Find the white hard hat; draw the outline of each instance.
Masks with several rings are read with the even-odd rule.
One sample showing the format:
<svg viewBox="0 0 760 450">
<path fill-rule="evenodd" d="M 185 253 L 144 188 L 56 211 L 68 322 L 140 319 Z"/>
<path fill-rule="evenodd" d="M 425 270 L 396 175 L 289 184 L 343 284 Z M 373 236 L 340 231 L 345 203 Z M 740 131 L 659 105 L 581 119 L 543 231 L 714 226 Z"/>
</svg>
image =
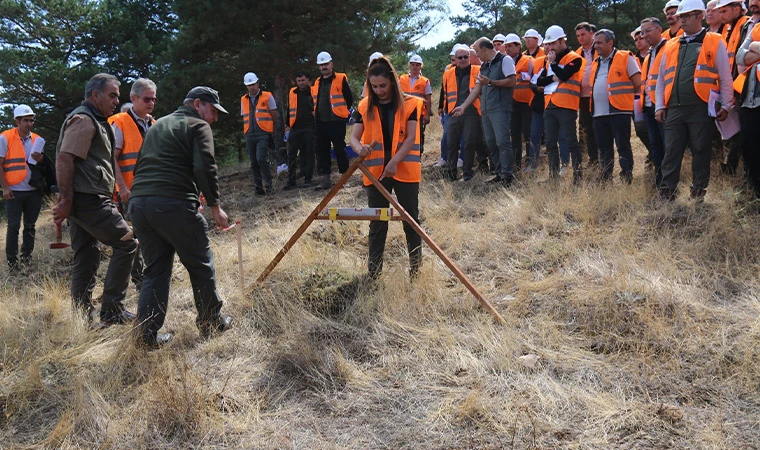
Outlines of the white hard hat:
<svg viewBox="0 0 760 450">
<path fill-rule="evenodd" d="M 531 28 L 527 30 L 523 36 L 523 38 L 534 37 L 532 38 L 537 38 L 538 40 L 539 45 L 541 45 L 543 41 L 542 37 L 536 30 Z"/>
<path fill-rule="evenodd" d="M 666 14 L 668 9 L 675 7 L 677 8 L 679 6 L 680 2 L 680 0 L 669 0 L 665 5 L 662 12 Z"/>
<path fill-rule="evenodd" d="M 498 33 L 493 37 L 492 42 L 496 42 L 497 41 L 501 42 L 505 42 L 505 38 L 506 39 L 504 35 L 500 33 Z"/>
<path fill-rule="evenodd" d="M 14 119 L 17 118 L 21 117 L 30 116 L 30 115 L 34 116 L 35 114 L 29 105 L 21 104 L 14 109 Z"/>
<path fill-rule="evenodd" d="M 246 86 L 255 84 L 259 80 L 256 74 L 252 72 L 249 72 L 245 74 L 244 79 L 244 83 Z"/>
<path fill-rule="evenodd" d="M 328 52 L 324 51 L 320 52 L 317 56 L 317 64 L 324 64 L 329 62 L 333 60 L 331 56 Z"/>
<path fill-rule="evenodd" d="M 509 33 L 505 38 L 504 44 L 508 44 L 515 43 L 520 44 L 522 43 L 520 38 L 517 34 L 513 33 Z"/>
<path fill-rule="evenodd" d="M 451 55 L 456 55 L 456 52 L 462 50 L 467 51 L 469 54 L 470 48 L 468 45 L 459 43 L 460 44 L 457 44 L 453 47 Z"/>
<path fill-rule="evenodd" d="M 455 56 L 456 52 L 459 48 L 461 44 L 457 43 L 458 44 L 454 44 L 450 53 L 450 56 Z"/>
<path fill-rule="evenodd" d="M 731 4 L 735 3 L 744 5 L 744 1 L 742 0 L 718 0 L 718 1 L 715 7 L 716 9 Z"/>
<path fill-rule="evenodd" d="M 562 38 L 566 38 L 566 35 L 564 31 L 560 26 L 556 25 L 552 25 L 547 29 L 545 34 L 544 43 L 551 43 L 556 41 Z"/>
<path fill-rule="evenodd" d="M 370 55 L 368 65 L 372 63 L 375 60 L 379 58 L 385 56 L 380 52 L 375 52 Z"/>
<path fill-rule="evenodd" d="M 416 54 L 413 54 L 409 59 L 409 63 L 418 63 L 422 64 L 423 62 L 422 57 Z"/>
<path fill-rule="evenodd" d="M 635 40 L 636 36 L 641 32 L 641 26 L 638 26 L 635 30 L 630 33 L 631 37 Z"/>
<path fill-rule="evenodd" d="M 706 12 L 706 7 L 702 0 L 683 0 L 678 6 L 678 8 L 676 12 L 676 16 L 687 13 L 697 11 Z"/>
</svg>

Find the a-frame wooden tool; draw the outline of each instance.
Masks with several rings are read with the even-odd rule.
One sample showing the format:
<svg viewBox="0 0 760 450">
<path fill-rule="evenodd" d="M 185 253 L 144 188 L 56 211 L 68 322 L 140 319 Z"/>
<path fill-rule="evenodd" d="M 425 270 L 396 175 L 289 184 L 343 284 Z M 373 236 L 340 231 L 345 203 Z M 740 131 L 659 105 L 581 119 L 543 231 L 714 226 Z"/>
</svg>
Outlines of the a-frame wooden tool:
<svg viewBox="0 0 760 450">
<path fill-rule="evenodd" d="M 500 323 L 505 324 L 505 320 L 493 306 L 477 289 L 457 266 L 419 225 L 390 194 L 381 183 L 363 164 L 364 156 L 359 156 L 330 190 L 286 243 L 257 279 L 256 284 L 263 282 L 311 224 L 315 220 L 402 220 L 410 225 L 415 231 L 440 259 L 468 289 L 476 298 Z M 394 207 L 392 211 L 386 208 L 358 209 L 341 209 L 331 208 L 327 214 L 322 214 L 330 201 L 344 185 L 357 169 L 364 173 L 372 183 L 389 202 Z"/>
</svg>

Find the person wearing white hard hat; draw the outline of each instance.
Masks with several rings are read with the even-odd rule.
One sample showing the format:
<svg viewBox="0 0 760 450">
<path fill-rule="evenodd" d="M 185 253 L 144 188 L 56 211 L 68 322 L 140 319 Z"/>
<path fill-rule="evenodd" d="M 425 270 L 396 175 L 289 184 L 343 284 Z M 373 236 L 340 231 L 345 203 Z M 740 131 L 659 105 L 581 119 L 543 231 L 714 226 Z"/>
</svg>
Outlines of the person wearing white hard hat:
<svg viewBox="0 0 760 450">
<path fill-rule="evenodd" d="M 399 78 L 399 84 L 401 89 L 404 94 L 415 96 L 423 102 L 423 106 L 421 110 L 421 116 L 418 120 L 419 127 L 420 147 L 420 153 L 424 153 L 424 136 L 426 127 L 430 121 L 432 90 L 429 79 L 423 76 L 421 72 L 423 65 L 422 59 L 419 55 L 415 54 L 409 58 L 409 73 L 400 75 Z"/>
<path fill-rule="evenodd" d="M 56 169 L 60 198 L 52 211 L 54 222 L 59 225 L 69 218 L 71 244 L 74 254 L 70 286 L 74 308 L 83 313 L 89 321 L 94 320 L 95 307 L 92 300 L 101 255 L 97 241 L 113 248 L 101 295 L 100 320 L 103 326 L 132 323 L 136 316 L 125 309 L 124 304 L 137 245 L 130 228 L 119 212 L 113 201 L 115 181 L 112 163 L 113 130 L 107 121 L 119 104 L 119 80 L 113 75 L 101 73 L 93 76 L 85 86 L 85 101 L 70 113 L 62 126 L 57 145 Z"/>
<path fill-rule="evenodd" d="M 631 136 L 631 119 L 634 109 L 634 94 L 639 92 L 641 81 L 639 64 L 630 52 L 615 48 L 615 34 L 610 29 L 602 29 L 595 33 L 593 40 L 596 51 L 599 56 L 592 64 L 592 76 L 591 81 L 592 91 L 591 106 L 596 138 L 601 160 L 600 171 L 601 181 L 611 181 L 613 172 L 615 147 L 617 148 L 622 181 L 630 184 L 632 182 L 634 163 L 630 140 Z"/>
<path fill-rule="evenodd" d="M 108 118 L 114 133 L 114 172 L 120 212 L 124 216 L 125 220 L 129 220 L 127 208 L 134 175 L 134 171 L 145 134 L 155 121 L 151 114 L 155 106 L 157 89 L 156 85 L 153 81 L 146 78 L 138 78 L 133 84 L 130 91 L 131 107 L 128 111 L 116 114 Z M 143 258 L 138 243 L 138 251 L 136 252 L 131 274 L 131 279 L 139 292 L 143 277 Z"/>
<path fill-rule="evenodd" d="M 522 170 L 523 166 L 523 139 L 528 148 L 524 155 L 530 155 L 530 136 L 532 113 L 531 105 L 534 95 L 530 88 L 530 81 L 533 71 L 533 58 L 521 53 L 521 41 L 518 35 L 511 33 L 505 37 L 504 48 L 508 57 L 512 59 L 515 67 L 516 81 L 514 89 L 510 125 L 511 141 L 514 154 L 514 162 L 515 172 Z"/>
<path fill-rule="evenodd" d="M 247 151 L 251 165 L 251 170 L 254 182 L 255 194 L 264 195 L 272 192 L 272 176 L 268 154 L 276 123 L 279 116 L 274 96 L 269 92 L 261 90 L 258 76 L 252 72 L 247 72 L 244 77 L 244 83 L 248 92 L 242 96 L 240 100 L 241 115 L 243 119 L 243 132 Z"/>
<path fill-rule="evenodd" d="M 678 7 L 677 15 L 684 33 L 682 37 L 668 41 L 665 45 L 656 86 L 656 119 L 664 124 L 665 154 L 662 166 L 662 181 L 659 189 L 662 199 L 674 200 L 680 177 L 681 164 L 686 147 L 690 148 L 692 156 L 692 179 L 690 197 L 698 201 L 703 201 L 710 178 L 710 162 L 712 154 L 713 118 L 709 116 L 708 103 L 712 90 L 719 91 L 721 106 L 716 112 L 716 119 L 723 122 L 728 116 L 728 112 L 733 106 L 733 82 L 725 44 L 719 34 L 708 32 L 702 25 L 706 9 L 701 0 L 683 0 Z"/>
<path fill-rule="evenodd" d="M 544 122 L 546 137 L 546 147 L 549 159 L 550 178 L 555 179 L 560 176 L 560 161 L 558 144 L 560 134 L 568 147 L 572 159 L 574 183 L 579 183 L 582 179 L 582 156 L 577 137 L 576 125 L 581 97 L 581 82 L 583 74 L 583 58 L 566 46 L 566 32 L 560 27 L 554 24 L 546 30 L 544 42 L 548 51 L 543 64 L 543 70 L 536 83 L 540 87 L 544 87 Z"/>
<path fill-rule="evenodd" d="M 501 53 L 505 53 L 505 50 L 503 49 L 503 45 L 505 41 L 506 37 L 502 34 L 501 33 L 497 33 L 493 38 L 492 40 L 494 48 L 497 52 Z"/>
<path fill-rule="evenodd" d="M 663 9 L 669 29 L 664 30 L 662 33 L 662 37 L 668 40 L 682 35 L 683 31 L 680 23 L 676 15 L 677 10 L 681 0 L 668 0 Z"/>
<path fill-rule="evenodd" d="M 545 51 L 542 47 L 543 39 L 541 35 L 534 29 L 528 29 L 523 36 L 526 46 L 525 54 L 533 58 L 537 58 L 545 55 Z"/>
<path fill-rule="evenodd" d="M 650 158 L 655 174 L 654 180 L 655 188 L 659 187 L 662 175 L 661 170 L 662 160 L 664 156 L 664 133 L 663 124 L 657 121 L 655 117 L 655 89 L 661 61 L 664 54 L 662 50 L 667 41 L 662 35 L 662 25 L 659 19 L 654 16 L 641 21 L 641 34 L 650 48 L 641 66 L 642 70 L 642 80 L 644 87 L 642 91 L 643 99 L 643 111 L 649 137 L 651 151 Z"/>
<path fill-rule="evenodd" d="M 448 156 L 447 152 L 448 144 L 448 139 L 447 126 L 449 118 L 448 109 L 445 104 L 446 96 L 443 85 L 442 85 L 440 90 L 438 110 L 439 119 L 442 125 L 443 131 L 442 137 L 440 142 L 441 146 L 441 155 L 439 160 L 434 165 L 434 167 L 448 167 L 448 161 L 447 163 Z M 456 66 L 456 50 L 459 49 L 462 44 L 457 43 L 452 48 L 450 55 L 450 64 L 447 65 L 444 71 Z M 457 166 L 462 167 L 463 163 L 459 151 L 457 157 Z"/>
<path fill-rule="evenodd" d="M 743 9 L 744 5 L 744 0 L 718 0 L 715 8 L 723 24 L 722 36 L 726 45 L 733 78 L 738 77 L 738 71 L 735 61 L 735 55 L 744 38 L 741 32 L 744 25 L 750 18 L 744 15 Z M 721 163 L 721 168 L 724 174 L 734 174 L 737 172 L 739 161 L 741 155 L 740 142 L 740 133 L 724 141 L 724 147 L 727 151 Z"/>
<path fill-rule="evenodd" d="M 719 34 L 723 33 L 724 24 L 716 7 L 718 0 L 711 0 L 706 3 L 706 14 L 705 21 L 710 32 L 714 32 Z"/>
<path fill-rule="evenodd" d="M 513 59 L 496 51 L 491 41 L 486 37 L 480 37 L 472 46 L 479 59 L 485 62 L 480 68 L 476 83 L 463 103 L 457 105 L 450 113 L 454 117 L 460 117 L 476 99 L 480 99 L 481 122 L 491 166 L 496 172 L 496 176 L 488 182 L 495 183 L 501 183 L 504 187 L 512 184 L 514 180 L 514 154 L 511 143 L 510 134 L 510 119 L 512 108 L 512 100 L 515 82 L 515 69 Z"/>
<path fill-rule="evenodd" d="M 0 133 L 0 182 L 5 203 L 5 210 L 8 223 L 6 233 L 6 256 L 9 269 L 14 270 L 19 266 L 18 252 L 19 254 L 18 237 L 22 222 L 24 226 L 21 250 L 21 264 L 29 264 L 35 244 L 35 225 L 40 213 L 43 194 L 32 183 L 32 166 L 43 162 L 42 148 L 45 140 L 32 131 L 35 121 L 35 113 L 28 105 L 19 105 L 14 110 L 14 119 L 16 127 Z M 28 165 L 27 161 L 35 161 Z"/>
<path fill-rule="evenodd" d="M 339 172 L 343 173 L 348 170 L 349 162 L 346 150 L 346 124 L 354 99 L 345 73 L 334 72 L 334 63 L 330 54 L 323 51 L 317 55 L 317 64 L 321 74 L 311 88 L 315 106 L 315 151 L 317 159 L 317 169 L 322 178 L 316 189 L 328 189 L 332 187 L 331 176 L 331 145 L 334 150 Z"/>
<path fill-rule="evenodd" d="M 760 141 L 760 82 L 760 73 L 758 73 L 758 61 L 760 61 L 760 12 L 760 0 L 749 0 L 749 10 L 752 15 L 748 24 L 752 24 L 745 38 L 736 55 L 737 66 L 742 69 L 741 75 L 736 79 L 735 86 L 739 88 L 739 114 L 741 129 L 741 150 L 747 184 L 756 198 L 760 198 L 760 158 L 757 154 L 757 146 Z"/>
<path fill-rule="evenodd" d="M 464 103 L 471 91 L 475 88 L 481 66 L 471 64 L 469 48 L 464 45 L 459 45 L 456 50 L 456 66 L 450 68 L 445 71 L 442 78 L 442 88 L 445 96 L 439 105 L 449 113 L 449 118 L 447 126 L 447 160 L 448 168 L 446 176 L 449 181 L 454 181 L 458 178 L 457 161 L 460 148 L 460 142 L 463 138 L 464 144 L 461 150 L 463 163 L 463 180 L 468 181 L 474 177 L 473 167 L 476 151 L 482 168 L 488 170 L 488 156 L 479 144 L 483 141 L 480 110 L 480 100 L 476 99 L 465 110 L 460 110 L 461 114 L 453 115 L 453 110 Z"/>
<path fill-rule="evenodd" d="M 598 165 L 599 156 L 594 133 L 594 129 L 590 106 L 591 98 L 591 90 L 590 81 L 592 64 L 597 55 L 593 43 L 593 36 L 596 31 L 596 26 L 587 22 L 582 22 L 576 25 L 575 30 L 576 37 L 580 45 L 576 50 L 577 54 L 581 55 L 584 59 L 579 116 L 579 130 L 578 137 L 581 150 L 587 152 L 589 166 L 594 167 Z"/>
</svg>

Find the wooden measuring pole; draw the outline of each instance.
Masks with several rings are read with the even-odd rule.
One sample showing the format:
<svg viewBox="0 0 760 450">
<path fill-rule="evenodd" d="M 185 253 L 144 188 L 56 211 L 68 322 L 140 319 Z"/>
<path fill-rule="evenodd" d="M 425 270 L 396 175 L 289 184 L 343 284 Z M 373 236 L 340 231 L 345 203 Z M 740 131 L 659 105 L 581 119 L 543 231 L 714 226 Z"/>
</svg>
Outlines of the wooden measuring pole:
<svg viewBox="0 0 760 450">
<path fill-rule="evenodd" d="M 241 296 L 244 297 L 245 295 L 245 288 L 244 273 L 243 264 L 242 241 L 242 226 L 241 221 L 239 218 L 236 222 L 237 227 L 236 231 L 236 235 L 238 247 L 238 255 L 239 273 L 239 277 L 241 289 Z"/>
<path fill-rule="evenodd" d="M 393 197 L 377 178 L 362 164 L 360 169 L 403 218 L 415 231 L 454 274 L 468 289 L 476 298 L 500 323 L 505 324 L 506 321 L 487 299 L 483 296 L 458 267 L 429 236 L 398 202 Z"/>
</svg>

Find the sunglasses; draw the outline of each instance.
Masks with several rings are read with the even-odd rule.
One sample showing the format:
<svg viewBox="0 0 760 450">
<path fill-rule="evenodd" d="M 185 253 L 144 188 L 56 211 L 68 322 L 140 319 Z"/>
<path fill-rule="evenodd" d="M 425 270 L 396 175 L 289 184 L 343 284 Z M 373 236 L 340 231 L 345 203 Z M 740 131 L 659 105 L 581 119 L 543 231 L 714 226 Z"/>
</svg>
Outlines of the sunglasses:
<svg viewBox="0 0 760 450">
<path fill-rule="evenodd" d="M 146 103 L 151 103 L 151 102 L 155 103 L 157 100 L 157 98 L 155 97 L 141 97 L 142 101 Z"/>
<path fill-rule="evenodd" d="M 469 55 L 465 56 L 457 56 L 456 58 L 460 60 L 462 60 L 469 59 Z"/>
</svg>

